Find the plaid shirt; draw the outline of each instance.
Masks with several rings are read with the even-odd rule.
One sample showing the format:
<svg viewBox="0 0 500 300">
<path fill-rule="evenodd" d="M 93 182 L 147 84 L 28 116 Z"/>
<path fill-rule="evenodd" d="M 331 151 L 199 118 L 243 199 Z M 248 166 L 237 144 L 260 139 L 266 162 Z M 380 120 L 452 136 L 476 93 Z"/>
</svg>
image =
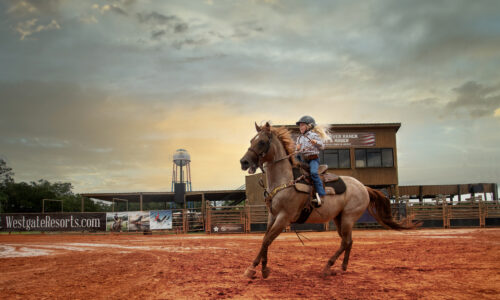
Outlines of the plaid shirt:
<svg viewBox="0 0 500 300">
<path fill-rule="evenodd" d="M 320 151 L 324 148 L 324 144 L 320 137 L 317 133 L 314 132 L 309 130 L 305 133 L 298 136 L 296 143 L 297 145 L 301 145 L 299 151 L 305 156 L 314 155 L 318 155 Z M 317 141 L 316 146 L 312 144 L 311 140 Z"/>
</svg>

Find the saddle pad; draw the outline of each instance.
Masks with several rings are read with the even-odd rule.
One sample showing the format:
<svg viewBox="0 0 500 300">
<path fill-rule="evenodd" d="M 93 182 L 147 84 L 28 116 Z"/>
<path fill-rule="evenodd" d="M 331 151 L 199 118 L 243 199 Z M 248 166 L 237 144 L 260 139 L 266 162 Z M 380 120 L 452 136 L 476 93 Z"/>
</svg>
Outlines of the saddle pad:
<svg viewBox="0 0 500 300">
<path fill-rule="evenodd" d="M 337 194 L 341 194 L 345 192 L 346 190 L 346 186 L 343 180 L 339 176 L 339 179 L 335 181 L 326 182 L 324 186 L 331 187 L 335 190 L 336 195 Z"/>
<path fill-rule="evenodd" d="M 336 193 L 334 189 L 332 187 L 326 186 L 325 189 L 325 193 L 328 195 L 335 195 Z"/>
</svg>

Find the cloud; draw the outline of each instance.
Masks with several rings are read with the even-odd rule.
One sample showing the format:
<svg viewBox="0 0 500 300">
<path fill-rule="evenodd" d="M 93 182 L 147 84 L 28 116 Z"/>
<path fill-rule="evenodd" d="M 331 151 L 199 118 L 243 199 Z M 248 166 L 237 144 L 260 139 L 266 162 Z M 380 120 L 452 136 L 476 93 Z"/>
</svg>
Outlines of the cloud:
<svg viewBox="0 0 500 300">
<path fill-rule="evenodd" d="M 86 24 L 97 24 L 98 22 L 97 18 L 94 15 L 90 14 L 82 14 L 80 17 L 80 21 Z"/>
<path fill-rule="evenodd" d="M 151 32 L 151 38 L 154 40 L 158 40 L 163 37 L 169 34 L 182 34 L 187 32 L 189 28 L 189 25 L 176 15 L 166 15 L 156 12 L 149 13 L 137 13 L 137 19 L 139 23 L 147 25 Z"/>
<path fill-rule="evenodd" d="M 8 6 L 7 10 L 7 14 L 17 17 L 24 17 L 34 15 L 48 14 L 52 14 L 57 13 L 63 0 L 45 0 L 41 1 L 37 0 L 8 0 L 7 2 Z"/>
<path fill-rule="evenodd" d="M 130 1 L 18 1 L 0 1 L 0 15 L 12 31 L 0 29 L 0 57 L 4 58 L 0 75 L 0 150 L 14 160 L 19 179 L 34 180 L 40 178 L 63 180 L 75 179 L 81 190 L 155 189 L 162 186 L 151 182 L 169 184 L 170 154 L 178 147 L 189 147 L 198 175 L 193 179 L 196 189 L 203 183 L 208 188 L 239 186 L 241 177 L 234 160 L 249 143 L 245 131 L 256 121 L 271 119 L 276 124 L 291 124 L 303 114 L 311 114 L 321 123 L 403 122 L 398 137 L 398 151 L 409 166 L 439 156 L 433 163 L 439 168 L 446 161 L 460 166 L 484 157 L 486 167 L 500 169 L 491 161 L 499 161 L 497 156 L 485 155 L 484 148 L 498 149 L 500 141 L 496 136 L 500 114 L 496 81 L 499 73 L 500 1 L 466 1 L 435 3 L 429 1 L 364 3 L 348 1 L 265 3 L 261 1 L 213 1 L 210 5 L 188 1 L 149 1 L 137 3 Z M 458 148 L 471 144 L 480 145 L 466 157 L 459 153 L 449 157 L 449 151 L 439 149 L 444 137 Z M 434 147 L 427 149 L 412 142 L 431 134 Z M 401 179 L 421 177 L 422 171 L 401 168 Z M 214 165 L 223 166 L 225 175 L 215 176 Z M 437 172 L 429 180 L 442 180 L 447 172 Z M 238 133 L 228 131 L 223 125 L 238 128 Z M 229 155 L 228 163 L 218 154 Z M 240 134 L 241 141 L 229 141 Z"/>
<path fill-rule="evenodd" d="M 99 4 L 93 4 L 92 7 L 93 9 L 97 10 L 102 14 L 104 14 L 109 11 L 120 15 L 127 16 L 128 16 L 128 13 L 122 8 L 116 4 L 108 4 L 100 6 Z"/>
<path fill-rule="evenodd" d="M 72 181 L 78 191 L 118 190 L 123 191 L 152 190 L 163 190 L 170 186 L 173 153 L 179 148 L 186 148 L 191 153 L 193 185 L 198 189 L 221 188 L 235 188 L 243 183 L 245 174 L 240 170 L 238 163 L 254 132 L 253 121 L 261 117 L 253 113 L 241 114 L 223 102 L 209 101 L 195 105 L 180 101 L 176 103 L 171 102 L 114 97 L 104 90 L 82 88 L 77 84 L 32 82 L 8 83 L 0 83 L 0 96 L 2 103 L 0 114 L 0 149 L 16 172 L 16 181 L 40 179 Z M 226 175 L 222 177 L 213 175 L 221 172 Z"/>
<path fill-rule="evenodd" d="M 159 39 L 166 34 L 166 31 L 164 30 L 159 30 L 157 31 L 153 31 L 151 34 L 151 38 L 155 40 Z"/>
<path fill-rule="evenodd" d="M 473 118 L 489 117 L 494 116 L 496 112 L 500 107 L 500 84 L 493 86 L 486 86 L 474 81 L 469 81 L 454 89 L 453 90 L 457 95 L 455 100 L 450 102 L 446 106 L 447 110 L 456 112 L 465 111 Z"/>
<path fill-rule="evenodd" d="M 24 40 L 27 37 L 34 34 L 39 32 L 53 30 L 58 29 L 62 29 L 56 20 L 52 20 L 51 22 L 46 25 L 37 25 L 35 24 L 39 21 L 35 17 L 35 19 L 28 20 L 24 22 L 19 22 L 16 27 L 15 30 L 19 33 L 20 37 L 20 40 Z"/>
<path fill-rule="evenodd" d="M 179 22 L 180 20 L 177 16 L 173 15 L 168 15 L 170 16 L 164 15 L 156 12 L 152 12 L 150 13 L 138 13 L 137 16 L 138 20 L 142 23 L 146 23 L 158 25 L 162 25 L 174 23 Z"/>
</svg>

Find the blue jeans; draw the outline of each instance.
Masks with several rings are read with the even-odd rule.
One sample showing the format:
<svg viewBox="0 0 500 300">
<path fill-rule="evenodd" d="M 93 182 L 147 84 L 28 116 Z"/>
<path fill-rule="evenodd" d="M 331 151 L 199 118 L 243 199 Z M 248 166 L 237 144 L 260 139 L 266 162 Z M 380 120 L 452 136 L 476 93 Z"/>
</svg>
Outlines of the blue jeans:
<svg viewBox="0 0 500 300">
<path fill-rule="evenodd" d="M 325 195 L 325 191 L 323 185 L 323 184 L 318 174 L 319 163 L 319 159 L 314 159 L 309 161 L 311 177 L 314 183 L 316 190 L 320 197 Z"/>
<path fill-rule="evenodd" d="M 311 177 L 313 181 L 317 192 L 320 196 L 324 196 L 326 194 L 323 185 L 320 178 L 318 174 L 319 163 L 319 159 L 314 159 L 312 160 L 305 160 L 305 162 L 309 163 L 310 167 L 310 171 Z M 303 162 L 302 156 L 298 155 L 297 158 L 298 160 Z"/>
</svg>

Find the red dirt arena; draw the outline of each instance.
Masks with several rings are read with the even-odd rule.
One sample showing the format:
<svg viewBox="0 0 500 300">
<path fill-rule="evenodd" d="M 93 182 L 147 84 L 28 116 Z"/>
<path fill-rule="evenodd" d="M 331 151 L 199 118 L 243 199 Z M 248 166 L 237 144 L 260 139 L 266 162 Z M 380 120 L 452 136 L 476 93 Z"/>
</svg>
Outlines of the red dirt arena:
<svg viewBox="0 0 500 300">
<path fill-rule="evenodd" d="M 294 233 L 283 233 L 269 248 L 269 265 L 271 273 L 268 279 L 262 279 L 259 266 L 257 278 L 250 280 L 242 275 L 258 252 L 263 234 L 219 235 L 112 235 L 0 234 L 0 299 L 46 299 L 50 298 L 73 299 L 298 299 L 306 298 L 321 299 L 500 299 L 500 228 L 476 229 L 417 230 L 404 232 L 381 230 L 353 231 L 353 246 L 348 270 L 344 272 L 340 269 L 341 259 L 333 267 L 337 274 L 326 278 L 319 277 L 323 266 L 339 245 L 340 239 L 335 232 L 302 232 L 303 246 Z"/>
</svg>

